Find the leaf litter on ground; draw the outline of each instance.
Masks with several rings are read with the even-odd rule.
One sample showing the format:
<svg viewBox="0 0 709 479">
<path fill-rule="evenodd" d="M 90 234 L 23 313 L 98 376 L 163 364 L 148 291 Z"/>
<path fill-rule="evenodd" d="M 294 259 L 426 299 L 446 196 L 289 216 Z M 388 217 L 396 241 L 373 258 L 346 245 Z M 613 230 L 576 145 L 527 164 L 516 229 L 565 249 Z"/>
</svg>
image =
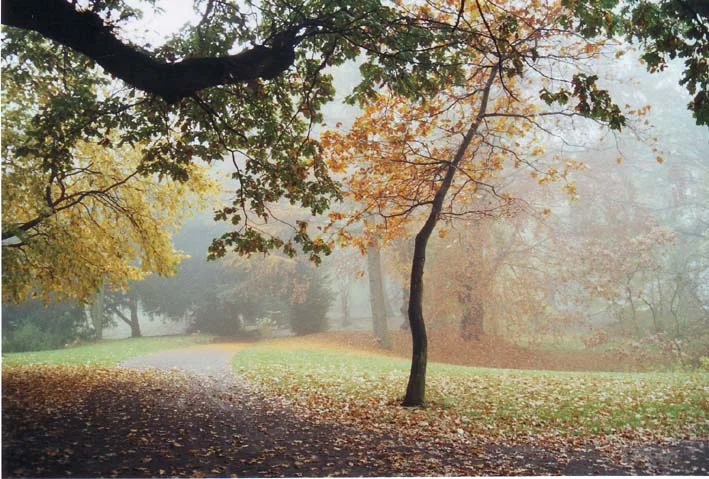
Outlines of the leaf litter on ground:
<svg viewBox="0 0 709 479">
<path fill-rule="evenodd" d="M 244 349 L 233 358 L 236 372 L 248 378 L 248 383 L 231 374 L 228 378 L 196 377 L 173 371 L 64 366 L 3 367 L 3 476 L 226 476 L 230 475 L 307 476 L 481 475 L 548 474 L 705 474 L 707 463 L 707 375 L 643 375 L 527 372 L 431 365 L 428 408 L 405 409 L 399 406 L 408 370 L 408 361 L 336 349 L 324 350 L 302 341 L 289 344 L 268 343 Z"/>
</svg>

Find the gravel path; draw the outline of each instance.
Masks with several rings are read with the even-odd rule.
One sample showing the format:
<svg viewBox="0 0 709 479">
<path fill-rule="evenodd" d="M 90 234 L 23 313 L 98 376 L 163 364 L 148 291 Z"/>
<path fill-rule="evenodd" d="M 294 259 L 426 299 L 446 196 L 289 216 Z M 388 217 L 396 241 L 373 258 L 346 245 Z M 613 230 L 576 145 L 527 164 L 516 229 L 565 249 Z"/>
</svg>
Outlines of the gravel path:
<svg viewBox="0 0 709 479">
<path fill-rule="evenodd" d="M 227 346 L 210 345 L 206 346 L 195 346 L 188 348 L 161 351 L 133 358 L 121 363 L 121 367 L 140 369 L 152 368 L 161 369 L 176 369 L 202 376 L 233 377 L 231 366 L 231 359 L 239 350 L 243 349 L 244 345 L 236 344 Z"/>
</svg>

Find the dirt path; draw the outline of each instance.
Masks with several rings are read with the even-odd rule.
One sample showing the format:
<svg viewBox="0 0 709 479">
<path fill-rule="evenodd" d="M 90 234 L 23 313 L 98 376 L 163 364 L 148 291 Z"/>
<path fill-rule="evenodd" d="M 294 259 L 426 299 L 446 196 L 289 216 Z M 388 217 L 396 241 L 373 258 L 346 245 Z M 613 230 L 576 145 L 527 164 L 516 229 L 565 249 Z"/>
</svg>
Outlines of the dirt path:
<svg viewBox="0 0 709 479">
<path fill-rule="evenodd" d="M 533 475 L 706 474 L 707 452 L 705 443 L 679 443 L 672 446 L 602 450 L 591 445 L 553 452 L 538 446 L 510 447 L 500 444 L 474 444 L 462 437 L 457 443 L 442 442 L 434 437 L 413 437 L 404 431 L 388 429 L 376 432 L 357 430 L 322 420 L 307 421 L 293 415 L 279 398 L 265 397 L 229 370 L 230 359 L 243 345 L 211 345 L 162 352 L 127 361 L 120 370 L 104 370 L 99 379 L 86 386 L 71 387 L 71 383 L 86 384 L 81 375 L 92 374 L 91 369 L 70 373 L 78 377 L 54 377 L 37 370 L 3 376 L 3 477 L 32 476 L 52 477 L 83 476 L 144 477 L 175 476 L 247 476 L 251 477 L 380 476 Z M 41 383 L 44 388 L 61 389 L 65 401 L 29 404 L 24 397 Z"/>
<path fill-rule="evenodd" d="M 153 368 L 162 369 L 177 369 L 200 376 L 235 377 L 231 372 L 231 358 L 239 351 L 245 348 L 248 344 L 236 343 L 230 344 L 216 344 L 192 346 L 192 347 L 173 350 L 167 350 L 136 357 L 121 363 L 121 367 L 137 369 Z"/>
</svg>

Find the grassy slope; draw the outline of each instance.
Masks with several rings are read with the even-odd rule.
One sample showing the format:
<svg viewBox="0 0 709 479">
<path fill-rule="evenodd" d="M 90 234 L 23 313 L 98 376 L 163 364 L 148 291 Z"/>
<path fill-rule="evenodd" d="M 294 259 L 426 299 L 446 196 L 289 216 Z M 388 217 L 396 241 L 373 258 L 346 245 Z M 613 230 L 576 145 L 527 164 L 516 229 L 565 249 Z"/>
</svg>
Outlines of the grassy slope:
<svg viewBox="0 0 709 479">
<path fill-rule="evenodd" d="M 510 439 L 521 439 L 528 435 L 536 437 L 606 435 L 638 439 L 655 437 L 692 438 L 709 436 L 709 375 L 705 373 L 686 374 L 550 372 L 476 368 L 433 363 L 429 367 L 428 397 L 431 407 L 414 411 L 396 407 L 405 389 L 409 366 L 408 360 L 322 348 L 318 343 L 311 347 L 299 340 L 290 347 L 264 344 L 242 351 L 234 357 L 233 364 L 236 369 L 270 393 L 287 398 L 305 413 L 334 416 L 337 420 L 375 427 L 385 423 L 421 427 L 423 432 L 434 428 L 445 434 L 493 435 Z"/>
<path fill-rule="evenodd" d="M 113 340 L 103 340 L 98 342 L 84 344 L 59 350 L 55 350 L 21 353 L 13 353 L 3 354 L 2 361 L 3 365 L 65 364 L 70 365 L 90 364 L 104 366 L 113 366 L 124 360 L 140 355 L 166 349 L 184 347 L 208 341 L 212 337 L 204 336 L 164 336 L 162 337 L 148 337 Z"/>
</svg>

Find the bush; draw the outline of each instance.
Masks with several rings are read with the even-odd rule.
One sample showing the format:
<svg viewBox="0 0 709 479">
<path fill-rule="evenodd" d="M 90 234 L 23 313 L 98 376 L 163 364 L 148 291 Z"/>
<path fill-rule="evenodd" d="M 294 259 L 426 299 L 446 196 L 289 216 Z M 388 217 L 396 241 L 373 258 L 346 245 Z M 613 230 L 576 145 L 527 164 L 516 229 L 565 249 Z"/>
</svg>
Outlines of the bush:
<svg viewBox="0 0 709 479">
<path fill-rule="evenodd" d="M 301 276 L 302 283 L 299 284 L 303 291 L 302 295 L 295 294 L 293 298 L 289 309 L 290 325 L 293 332 L 297 335 L 310 334 L 323 331 L 328 328 L 327 313 L 334 299 L 334 294 L 325 286 L 326 278 L 317 270 L 313 270 L 309 274 Z"/>
<path fill-rule="evenodd" d="M 35 351 L 61 348 L 68 344 L 85 337 L 86 314 L 83 306 L 75 303 L 51 303 L 45 306 L 41 301 L 32 300 L 17 305 L 7 304 L 2 304 L 2 325 L 3 331 L 2 346 L 4 352 L 20 352 Z"/>
<path fill-rule="evenodd" d="M 283 308 L 283 303 L 278 300 L 260 291 L 252 290 L 238 292 L 234 290 L 218 293 L 212 292 L 195 305 L 191 314 L 191 331 L 199 331 L 220 336 L 240 336 L 244 334 L 246 329 L 260 328 L 260 319 L 269 317 L 271 311 Z"/>
<path fill-rule="evenodd" d="M 216 293 L 211 293 L 200 302 L 194 309 L 192 313 L 192 324 L 190 329 L 220 336 L 235 336 L 240 332 L 243 327 L 238 306 L 230 302 L 223 301 Z"/>
</svg>

